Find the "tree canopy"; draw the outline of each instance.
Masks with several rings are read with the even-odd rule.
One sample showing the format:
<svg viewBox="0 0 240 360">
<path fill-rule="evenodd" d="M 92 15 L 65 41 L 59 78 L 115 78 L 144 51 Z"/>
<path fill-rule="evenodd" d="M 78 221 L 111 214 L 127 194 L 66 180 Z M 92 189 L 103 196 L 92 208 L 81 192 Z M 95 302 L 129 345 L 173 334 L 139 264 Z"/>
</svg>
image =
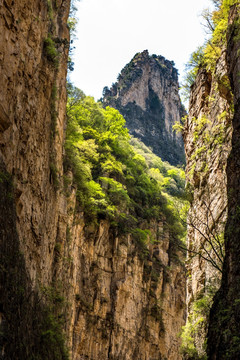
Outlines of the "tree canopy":
<svg viewBox="0 0 240 360">
<path fill-rule="evenodd" d="M 131 138 L 125 124 L 124 118 L 116 109 L 109 107 L 103 108 L 102 104 L 95 102 L 92 97 L 85 96 L 81 90 L 69 86 L 69 96 L 67 110 L 67 126 L 65 148 L 65 172 L 72 171 L 75 185 L 77 189 L 78 206 L 83 210 L 89 221 L 96 221 L 100 218 L 107 218 L 123 230 L 127 232 L 132 232 L 140 222 L 155 219 L 166 218 L 170 230 L 174 230 L 175 239 L 180 239 L 184 234 L 185 230 L 176 211 L 175 202 L 184 203 L 184 171 L 165 163 L 143 144 L 139 140 Z"/>
</svg>

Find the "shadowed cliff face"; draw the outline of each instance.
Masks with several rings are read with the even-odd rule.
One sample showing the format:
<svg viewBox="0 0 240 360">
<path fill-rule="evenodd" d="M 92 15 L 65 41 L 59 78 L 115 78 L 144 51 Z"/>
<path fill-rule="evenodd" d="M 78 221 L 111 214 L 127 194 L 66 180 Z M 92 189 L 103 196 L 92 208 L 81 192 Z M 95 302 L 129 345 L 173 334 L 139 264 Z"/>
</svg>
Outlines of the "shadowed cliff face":
<svg viewBox="0 0 240 360">
<path fill-rule="evenodd" d="M 59 289 L 55 287 L 42 288 L 42 292 L 33 287 L 26 264 L 27 255 L 22 251 L 22 245 L 19 240 L 19 232 L 16 227 L 17 221 L 13 178 L 7 171 L 2 161 L 0 164 L 0 191 L 1 195 L 0 210 L 0 262 L 1 264 L 0 273 L 0 351 L 1 359 L 5 360 L 20 359 L 51 359 L 68 360 L 68 352 L 66 346 L 66 339 L 63 332 L 66 319 L 65 313 L 66 309 L 61 297 Z"/>
<path fill-rule="evenodd" d="M 0 301 L 2 325 L 1 340 L 1 359 L 66 359 L 65 340 L 62 335 L 63 323 L 58 320 L 58 316 L 63 316 L 58 304 L 54 304 L 57 298 L 61 303 L 54 277 L 56 269 L 54 262 L 54 249 L 58 231 L 60 199 L 56 194 L 57 177 L 62 173 L 62 162 L 63 128 L 65 115 L 66 95 L 65 84 L 66 80 L 69 34 L 66 23 L 68 16 L 70 1 L 18 1 L 4 0 L 0 6 L 0 30 L 1 34 L 0 51 L 0 152 L 1 174 L 1 220 L 0 224 L 1 238 L 1 297 Z"/>
<path fill-rule="evenodd" d="M 150 56 L 147 50 L 136 55 L 120 74 L 117 83 L 113 85 L 111 89 L 104 89 L 104 97 L 103 101 L 105 105 L 112 106 L 119 110 L 126 120 L 126 126 L 134 137 L 138 138 L 148 146 L 152 148 L 154 153 L 161 157 L 163 161 L 168 161 L 171 165 L 184 164 L 184 154 L 183 141 L 180 134 L 176 135 L 172 130 L 172 126 L 175 122 L 179 122 L 181 118 L 185 113 L 181 104 L 178 92 L 178 81 L 177 70 L 173 67 L 173 63 L 165 59 L 161 56 Z"/>
<path fill-rule="evenodd" d="M 226 251 L 226 256 L 223 269 L 223 277 L 220 289 L 216 296 L 211 312 L 208 336 L 208 351 L 209 359 L 217 360 L 226 359 L 238 359 L 240 355 L 240 319 L 239 315 L 240 283 L 240 264 L 239 260 L 240 254 L 239 240 L 240 236 L 239 227 L 239 215 L 240 193 L 239 178 L 240 180 L 240 166 L 239 162 L 240 156 L 239 146 L 240 140 L 240 128 L 239 124 L 240 114 L 240 91 L 239 76 L 240 70 L 239 47 L 240 46 L 239 37 L 240 30 L 239 25 L 239 6 L 234 6 L 230 14 L 230 18 L 227 47 L 227 57 L 228 71 L 232 89 L 234 96 L 234 111 L 233 126 L 232 149 L 228 160 L 227 169 L 228 213 L 225 235 Z"/>
<path fill-rule="evenodd" d="M 35 282 L 39 276 L 47 282 L 50 275 L 44 262 L 50 263 L 56 235 L 56 226 L 58 219 L 57 210 L 58 206 L 53 183 L 57 184 L 57 175 L 61 174 L 62 168 L 63 125 L 65 120 L 67 56 L 68 50 L 69 33 L 66 25 L 70 1 L 57 1 L 52 3 L 45 1 L 23 1 L 19 2 L 5 1 L 1 7 L 1 28 L 2 40 L 0 46 L 1 50 L 0 66 L 1 70 L 0 89 L 0 155 L 8 172 L 14 176 L 15 187 L 17 223 L 20 239 L 32 281 Z"/>
</svg>

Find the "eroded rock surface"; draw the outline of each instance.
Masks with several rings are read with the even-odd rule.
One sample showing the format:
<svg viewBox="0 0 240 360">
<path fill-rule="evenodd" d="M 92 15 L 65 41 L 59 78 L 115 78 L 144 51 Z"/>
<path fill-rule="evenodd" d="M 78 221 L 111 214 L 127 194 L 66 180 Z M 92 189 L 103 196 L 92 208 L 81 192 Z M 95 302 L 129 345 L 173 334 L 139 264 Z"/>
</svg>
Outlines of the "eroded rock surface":
<svg viewBox="0 0 240 360">
<path fill-rule="evenodd" d="M 106 359 L 131 359 L 135 357 L 139 359 L 182 359 L 179 350 L 180 343 L 177 335 L 185 320 L 185 281 L 183 265 L 178 260 L 174 261 L 169 259 L 169 234 L 162 223 L 151 224 L 151 232 L 157 241 L 155 245 L 149 244 L 149 255 L 146 256 L 146 250 L 139 248 L 131 236 L 116 236 L 109 227 L 109 223 L 105 221 L 101 222 L 100 226 L 84 232 L 84 221 L 80 217 L 72 232 L 73 278 L 74 305 L 72 309 L 72 326 L 73 336 L 72 347 L 74 351 L 73 358 L 77 360 L 87 358 L 95 360 L 99 358 Z"/>
<path fill-rule="evenodd" d="M 162 158 L 162 160 L 167 161 L 173 165 L 184 164 L 184 148 L 181 134 L 176 134 L 172 129 L 173 124 L 180 121 L 185 112 L 180 101 L 179 92 L 178 75 L 173 63 L 167 60 L 163 57 L 154 55 L 150 56 L 147 50 L 140 53 L 136 54 L 129 64 L 122 70 L 117 81 L 110 90 L 105 88 L 103 103 L 114 107 L 119 110 L 126 120 L 126 126 L 134 137 L 138 138 L 148 146 L 152 148 L 153 152 Z"/>
<path fill-rule="evenodd" d="M 233 125 L 232 147 L 227 166 L 227 177 L 228 211 L 225 235 L 226 249 L 226 257 L 223 269 L 223 275 L 221 287 L 215 298 L 214 304 L 211 311 L 210 322 L 208 337 L 208 353 L 209 359 L 215 360 L 230 359 L 238 359 L 240 355 L 240 349 L 239 326 L 240 322 L 239 315 L 240 282 L 239 275 L 239 256 L 240 252 L 239 245 L 239 206 L 240 202 L 239 181 L 240 176 L 239 167 L 239 148 L 240 130 L 239 126 L 240 112 L 240 95 L 239 74 L 240 70 L 239 49 L 240 44 L 239 39 L 239 3 L 231 8 L 229 23 L 229 28 L 227 42 L 227 58 L 228 72 L 234 97 L 234 116 L 232 121 Z"/>
<path fill-rule="evenodd" d="M 232 124 L 232 110 L 231 106 L 232 98 L 228 78 L 226 59 L 226 50 L 223 50 L 221 56 L 218 61 L 214 75 L 202 68 L 199 72 L 191 92 L 189 115 L 185 125 L 184 136 L 186 155 L 187 190 L 190 196 L 191 204 L 188 219 L 188 229 L 187 242 L 188 252 L 187 269 L 188 273 L 187 292 L 188 320 L 195 329 L 194 342 L 198 356 L 204 356 L 206 349 L 204 345 L 207 331 L 209 312 L 213 295 L 220 286 L 222 265 L 224 254 L 224 232 L 227 215 L 227 205 L 228 201 L 227 190 L 227 178 L 226 171 L 227 161 L 231 148 Z"/>
</svg>

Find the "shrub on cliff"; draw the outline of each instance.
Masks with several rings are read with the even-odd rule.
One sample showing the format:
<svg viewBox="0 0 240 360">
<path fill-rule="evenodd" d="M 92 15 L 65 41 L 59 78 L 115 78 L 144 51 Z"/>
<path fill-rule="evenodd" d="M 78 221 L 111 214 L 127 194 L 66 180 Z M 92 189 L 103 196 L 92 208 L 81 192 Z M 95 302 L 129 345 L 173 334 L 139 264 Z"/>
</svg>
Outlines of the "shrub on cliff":
<svg viewBox="0 0 240 360">
<path fill-rule="evenodd" d="M 190 94 L 190 89 L 196 78 L 196 76 L 200 67 L 204 67 L 208 72 L 214 73 L 216 66 L 216 64 L 226 43 L 228 25 L 228 21 L 229 13 L 231 6 L 238 3 L 240 0 L 224 0 L 220 1 L 216 0 L 212 0 L 215 6 L 215 10 L 211 13 L 209 10 L 205 10 L 202 15 L 206 23 L 206 26 L 211 33 L 210 39 L 206 41 L 204 45 L 199 47 L 195 52 L 193 52 L 187 64 L 186 65 L 185 74 L 182 86 L 182 93 L 185 99 L 188 99 Z"/>
</svg>

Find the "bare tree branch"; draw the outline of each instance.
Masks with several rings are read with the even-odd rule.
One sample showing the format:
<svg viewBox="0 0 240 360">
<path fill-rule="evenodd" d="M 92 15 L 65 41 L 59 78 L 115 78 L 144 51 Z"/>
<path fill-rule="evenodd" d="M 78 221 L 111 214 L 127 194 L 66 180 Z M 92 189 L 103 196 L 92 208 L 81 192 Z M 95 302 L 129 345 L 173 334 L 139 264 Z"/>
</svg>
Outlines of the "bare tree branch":
<svg viewBox="0 0 240 360">
<path fill-rule="evenodd" d="M 190 246 L 184 246 L 181 244 L 178 246 L 182 249 L 190 253 L 194 254 L 194 256 L 198 255 L 208 262 L 219 271 L 222 272 L 222 267 L 224 259 L 224 245 L 219 236 L 218 231 L 218 225 L 211 209 L 212 201 L 207 202 L 203 200 L 202 205 L 206 208 L 206 212 L 204 217 L 206 220 L 201 219 L 197 214 L 189 215 L 187 220 L 182 219 L 181 215 L 179 214 L 179 217 L 182 223 L 195 230 L 200 235 L 203 240 L 201 243 L 201 248 L 198 250 L 193 250 L 188 247 Z M 177 209 L 178 213 L 180 211 Z"/>
</svg>

